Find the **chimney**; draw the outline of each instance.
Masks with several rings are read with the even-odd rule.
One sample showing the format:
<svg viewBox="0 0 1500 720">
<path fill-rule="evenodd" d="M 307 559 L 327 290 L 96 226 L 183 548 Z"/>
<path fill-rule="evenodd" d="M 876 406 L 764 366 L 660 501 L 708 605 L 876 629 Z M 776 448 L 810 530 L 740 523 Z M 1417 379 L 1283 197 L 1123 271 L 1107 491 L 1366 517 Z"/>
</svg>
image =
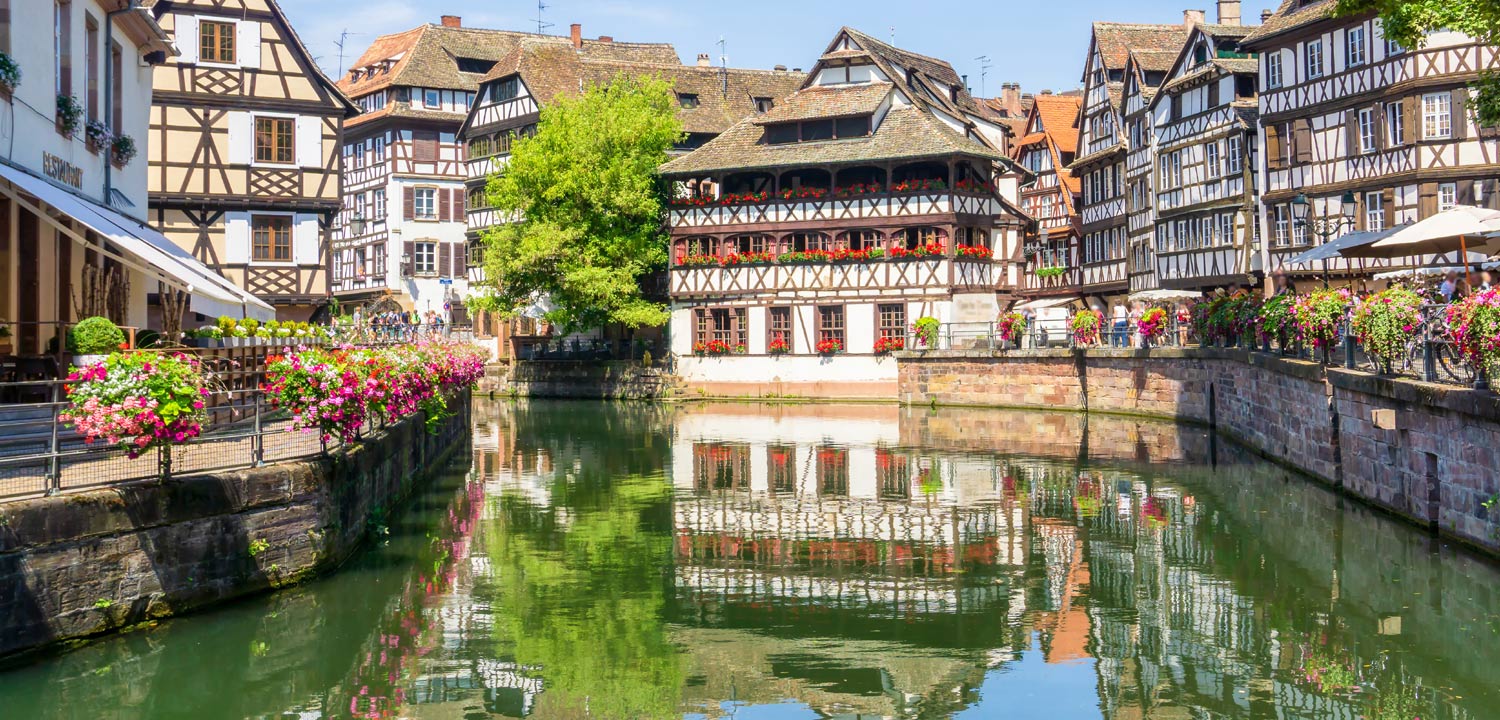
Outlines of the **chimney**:
<svg viewBox="0 0 1500 720">
<path fill-rule="evenodd" d="M 699 53 L 697 56 L 697 67 L 709 67 L 712 65 L 709 53 Z"/>
<path fill-rule="evenodd" d="M 445 27 L 457 28 L 462 27 L 461 16 L 449 15 L 443 15 L 441 18 L 441 25 Z"/>
<path fill-rule="evenodd" d="M 1003 107 L 1009 112 L 1018 115 L 1022 113 L 1022 105 L 1020 89 L 1018 83 L 1004 83 L 1002 86 L 1001 98 Z"/>
<path fill-rule="evenodd" d="M 1261 12 L 1260 20 L 1261 18 L 1261 24 L 1267 23 L 1273 15 L 1273 11 L 1269 9 L 1266 9 Z"/>
<path fill-rule="evenodd" d="M 614 40 L 612 36 L 602 35 L 598 38 L 598 42 L 605 43 L 612 43 Z"/>
<path fill-rule="evenodd" d="M 787 66 L 782 64 L 778 64 L 773 67 L 773 71 L 782 72 L 787 72 Z"/>
<path fill-rule="evenodd" d="M 1240 0 L 1217 0 L 1217 24 L 1237 26 L 1241 24 L 1241 4 Z"/>
<path fill-rule="evenodd" d="M 572 45 L 576 49 L 581 49 L 582 43 L 581 24 L 575 23 L 570 25 L 570 36 Z"/>
<path fill-rule="evenodd" d="M 1050 96 L 1054 94 L 1051 89 L 1045 89 L 1039 93 L 1044 96 Z"/>
<path fill-rule="evenodd" d="M 1190 28 L 1196 24 L 1204 24 L 1206 21 L 1206 12 L 1203 10 L 1194 10 L 1191 9 L 1183 11 L 1183 23 L 1185 27 Z"/>
</svg>

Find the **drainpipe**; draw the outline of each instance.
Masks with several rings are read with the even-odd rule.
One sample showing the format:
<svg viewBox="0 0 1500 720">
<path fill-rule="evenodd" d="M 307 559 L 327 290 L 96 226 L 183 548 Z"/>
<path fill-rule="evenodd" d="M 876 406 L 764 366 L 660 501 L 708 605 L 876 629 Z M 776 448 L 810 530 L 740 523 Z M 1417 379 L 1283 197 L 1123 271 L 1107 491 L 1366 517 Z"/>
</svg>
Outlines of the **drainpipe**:
<svg viewBox="0 0 1500 720">
<path fill-rule="evenodd" d="M 114 86 L 112 53 L 113 47 L 113 21 L 116 16 L 140 10 L 140 0 L 128 0 L 123 8 L 108 12 L 105 19 L 104 49 L 101 56 L 104 66 L 104 77 L 101 93 L 104 99 L 104 118 L 112 123 L 114 112 Z M 107 151 L 105 157 L 103 189 L 103 199 L 105 207 L 110 207 L 112 198 L 112 161 Z M 111 127 L 116 134 L 122 129 Z"/>
</svg>

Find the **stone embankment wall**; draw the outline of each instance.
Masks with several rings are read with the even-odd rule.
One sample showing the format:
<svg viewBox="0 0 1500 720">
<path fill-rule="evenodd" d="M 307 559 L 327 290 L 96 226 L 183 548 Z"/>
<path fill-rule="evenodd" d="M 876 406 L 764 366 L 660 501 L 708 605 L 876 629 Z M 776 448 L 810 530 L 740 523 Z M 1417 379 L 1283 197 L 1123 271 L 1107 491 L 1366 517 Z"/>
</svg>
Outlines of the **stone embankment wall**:
<svg viewBox="0 0 1500 720">
<path fill-rule="evenodd" d="M 1500 555 L 1500 509 L 1484 506 L 1500 493 L 1500 399 L 1489 393 L 1324 367 L 1314 363 L 1239 350 L 1166 348 L 1149 350 L 1062 350 L 914 352 L 901 354 L 900 396 L 903 403 L 1038 408 L 1129 414 L 1204 423 L 1266 456 L 1467 544 Z"/>
<path fill-rule="evenodd" d="M 480 386 L 480 393 L 543 398 L 617 399 L 664 399 L 679 394 L 681 390 L 680 380 L 666 369 L 659 366 L 645 367 L 638 361 L 592 361 L 539 360 L 535 361 L 518 361 L 511 365 L 492 366 Z"/>
<path fill-rule="evenodd" d="M 0 505 L 0 658 L 112 631 L 292 583 L 341 564 L 429 470 L 438 468 L 468 440 L 470 399 L 466 396 L 449 403 L 454 413 L 436 434 L 429 433 L 420 419 L 409 420 L 370 437 L 355 447 L 326 459 L 280 463 L 266 467 L 177 478 L 161 483 L 137 483 Z"/>
</svg>

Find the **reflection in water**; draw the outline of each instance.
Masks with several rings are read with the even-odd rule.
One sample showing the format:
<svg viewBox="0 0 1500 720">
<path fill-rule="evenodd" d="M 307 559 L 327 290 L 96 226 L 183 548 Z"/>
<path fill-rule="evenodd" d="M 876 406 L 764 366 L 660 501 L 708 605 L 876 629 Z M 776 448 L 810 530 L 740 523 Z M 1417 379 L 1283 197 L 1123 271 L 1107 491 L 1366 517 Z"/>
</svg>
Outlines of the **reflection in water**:
<svg viewBox="0 0 1500 720">
<path fill-rule="evenodd" d="M 1484 718 L 1500 703 L 1491 675 L 1497 662 L 1496 570 L 1212 441 L 1201 431 L 1126 419 L 998 411 L 912 410 L 870 406 L 759 407 L 531 403 L 477 405 L 473 468 L 437 481 L 373 548 L 343 573 L 285 593 L 182 619 L 0 675 L 0 704 L 9 716 L 33 718 L 947 718 Z"/>
</svg>

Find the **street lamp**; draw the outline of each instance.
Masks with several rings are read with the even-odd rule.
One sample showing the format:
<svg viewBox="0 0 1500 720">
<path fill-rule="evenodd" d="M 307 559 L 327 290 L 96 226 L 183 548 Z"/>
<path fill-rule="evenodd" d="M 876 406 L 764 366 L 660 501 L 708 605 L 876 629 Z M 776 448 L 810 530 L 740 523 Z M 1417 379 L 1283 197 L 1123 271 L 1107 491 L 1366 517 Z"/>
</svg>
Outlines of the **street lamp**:
<svg viewBox="0 0 1500 720">
<path fill-rule="evenodd" d="M 1347 191 L 1340 197 L 1341 205 L 1339 215 L 1332 216 L 1320 215 L 1310 215 L 1312 206 L 1305 193 L 1300 192 L 1291 203 L 1293 218 L 1297 225 L 1311 231 L 1319 240 L 1319 244 L 1323 244 L 1354 226 L 1356 207 L 1356 199 L 1352 191 Z M 1327 258 L 1322 261 L 1324 272 L 1324 287 L 1328 286 Z"/>
<path fill-rule="evenodd" d="M 367 220 L 361 213 L 357 213 L 351 218 L 349 226 L 355 236 L 362 236 L 365 232 L 367 228 Z"/>
</svg>

